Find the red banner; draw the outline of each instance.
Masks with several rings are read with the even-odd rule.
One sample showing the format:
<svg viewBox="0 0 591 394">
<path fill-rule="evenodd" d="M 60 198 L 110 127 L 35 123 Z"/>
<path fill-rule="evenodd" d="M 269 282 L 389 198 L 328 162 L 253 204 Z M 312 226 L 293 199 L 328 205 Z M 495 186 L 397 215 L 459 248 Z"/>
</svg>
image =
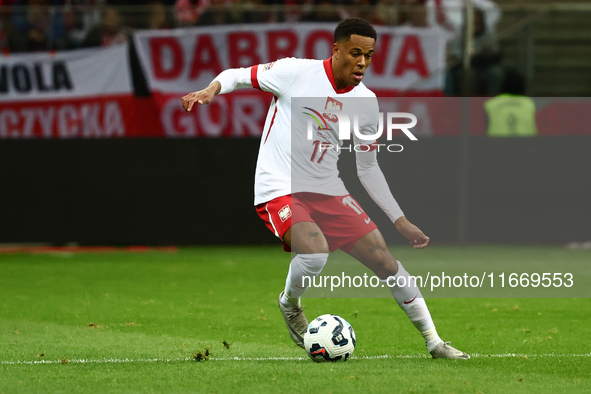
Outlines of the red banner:
<svg viewBox="0 0 591 394">
<path fill-rule="evenodd" d="M 260 137 L 272 95 L 251 89 L 217 96 L 210 105 L 196 107 L 189 115 L 180 108 L 180 97 L 188 92 L 204 88 L 224 69 L 250 66 L 292 56 L 303 58 L 326 59 L 332 54 L 334 24 L 277 25 L 222 26 L 161 31 L 139 31 L 135 37 L 136 47 L 153 97 L 158 108 L 163 135 L 169 137 L 217 137 L 222 136 L 245 137 Z M 393 96 L 407 91 L 410 95 L 427 96 L 442 96 L 445 64 L 445 36 L 437 29 L 431 29 L 378 27 L 378 41 L 371 65 L 364 78 L 364 83 L 380 95 Z"/>
<path fill-rule="evenodd" d="M 136 134 L 135 123 L 135 109 L 134 98 L 130 95 L 113 95 L 79 99 L 69 99 L 42 101 L 14 102 L 7 108 L 0 109 L 0 138 L 113 138 L 124 137 Z"/>
<path fill-rule="evenodd" d="M 211 104 L 197 107 L 189 114 L 181 108 L 180 97 L 190 91 L 203 88 L 223 69 L 260 63 L 286 56 L 325 58 L 329 55 L 333 26 L 329 24 L 301 24 L 295 31 L 291 25 L 218 26 L 207 28 L 149 31 L 139 31 L 136 36 L 138 51 L 152 94 L 150 98 L 133 97 L 127 45 L 59 52 L 0 55 L 0 138 L 56 138 L 193 137 L 260 137 L 272 95 L 253 89 L 240 90 L 230 94 L 217 96 Z M 414 113 L 419 120 L 413 131 L 418 137 L 459 135 L 461 130 L 461 99 L 442 97 L 445 42 L 435 29 L 389 28 L 380 27 L 376 52 L 363 82 L 380 97 L 380 111 L 385 112 L 400 111 Z M 583 98 L 535 98 L 537 131 L 539 135 L 591 134 L 588 118 L 591 100 Z M 471 98 L 469 108 L 469 134 L 485 136 L 488 121 L 484 106 L 485 98 Z M 402 96 L 395 100 L 387 97 Z"/>
</svg>

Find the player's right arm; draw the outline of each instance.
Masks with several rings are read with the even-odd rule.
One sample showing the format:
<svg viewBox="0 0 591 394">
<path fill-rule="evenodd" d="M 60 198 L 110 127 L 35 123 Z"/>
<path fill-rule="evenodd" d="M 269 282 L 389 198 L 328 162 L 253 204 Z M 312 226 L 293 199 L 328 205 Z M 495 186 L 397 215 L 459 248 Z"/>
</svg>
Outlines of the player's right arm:
<svg viewBox="0 0 591 394">
<path fill-rule="evenodd" d="M 361 151 L 356 153 L 356 158 L 357 170 L 360 181 L 370 196 L 392 221 L 399 232 L 407 238 L 412 246 L 417 249 L 421 249 L 428 245 L 430 239 L 415 225 L 410 222 L 403 213 L 394 197 L 380 168 L 377 161 L 376 147 L 377 141 L 373 144 L 367 145 L 366 151 Z"/>
<path fill-rule="evenodd" d="M 377 157 L 377 141 L 367 144 L 370 141 L 361 139 L 355 134 L 353 135 L 355 145 L 361 145 L 366 147 L 356 151 L 356 161 L 357 173 L 361 183 L 375 203 L 384 211 L 394 224 L 399 232 L 406 237 L 414 248 L 420 249 L 425 247 L 429 242 L 429 238 L 416 226 L 408 220 L 395 199 L 391 191 L 384 175 L 378 164 Z M 358 103 L 358 109 L 370 115 L 369 119 L 363 126 L 360 133 L 375 136 L 378 126 L 378 119 L 373 116 L 379 114 L 379 108 L 377 100 L 365 101 L 370 99 L 364 99 Z M 364 108 L 365 104 L 370 107 Z"/>
<path fill-rule="evenodd" d="M 183 107 L 186 111 L 190 111 L 195 103 L 202 105 L 210 103 L 213 99 L 215 95 L 220 94 L 228 93 L 240 88 L 247 88 L 251 87 L 272 93 L 278 97 L 282 95 L 292 83 L 296 76 L 299 65 L 299 60 L 294 58 L 285 58 L 272 63 L 256 65 L 248 68 L 237 68 L 225 70 L 216 77 L 209 86 L 205 89 L 188 94 L 182 97 L 182 103 Z"/>
</svg>

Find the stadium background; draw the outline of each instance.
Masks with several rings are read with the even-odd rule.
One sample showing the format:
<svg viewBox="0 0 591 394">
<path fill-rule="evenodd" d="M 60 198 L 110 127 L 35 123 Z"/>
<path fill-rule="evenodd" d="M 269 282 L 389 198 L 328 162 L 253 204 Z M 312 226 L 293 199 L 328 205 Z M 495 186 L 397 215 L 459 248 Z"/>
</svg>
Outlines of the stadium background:
<svg viewBox="0 0 591 394">
<path fill-rule="evenodd" d="M 475 10 L 468 10 L 465 19 L 472 20 L 481 8 L 487 41 L 470 54 L 492 67 L 484 78 L 470 79 L 483 69 L 466 55 L 470 25 L 456 19 L 466 11 L 455 2 L 429 1 L 342 2 L 333 6 L 326 2 L 265 3 L 251 2 L 152 2 L 144 4 L 31 1 L 2 2 L 0 44 L 0 167 L 1 181 L 0 244 L 29 243 L 100 245 L 130 245 L 253 244 L 277 242 L 257 216 L 252 206 L 254 169 L 259 142 L 255 127 L 245 126 L 240 136 L 230 127 L 210 136 L 200 123 L 191 133 L 191 118 L 173 117 L 178 133 L 170 133 L 163 119 L 165 111 L 180 111 L 180 94 L 202 88 L 215 74 L 204 73 L 193 79 L 174 76 L 174 48 L 157 51 L 148 42 L 157 38 L 195 39 L 210 34 L 223 69 L 251 59 L 245 49 L 221 47 L 216 37 L 253 31 L 262 38 L 265 32 L 278 30 L 300 34 L 306 28 L 330 32 L 343 17 L 361 15 L 379 26 L 381 37 L 390 33 L 393 38 L 418 37 L 428 64 L 427 76 L 419 69 L 415 55 L 410 55 L 410 76 L 385 89 L 381 96 L 399 96 L 402 103 L 423 102 L 434 114 L 434 125 L 400 155 L 379 155 L 382 168 L 395 183 L 395 195 L 408 215 L 437 243 L 556 243 L 591 240 L 591 229 L 588 225 L 591 196 L 591 129 L 588 121 L 591 87 L 591 30 L 587 22 L 591 13 L 590 2 L 504 1 L 474 3 Z M 536 97 L 538 136 L 534 138 L 487 138 L 485 121 L 478 121 L 485 98 L 501 92 L 494 90 L 495 71 L 515 69 L 525 78 L 527 95 Z M 49 85 L 56 58 L 80 52 L 78 70 L 85 70 L 85 59 L 96 56 L 97 73 L 82 76 L 72 95 Z M 86 133 L 75 119 L 66 133 L 56 119 L 47 134 L 40 119 L 52 108 L 72 107 L 82 123 L 84 103 L 99 105 L 98 126 Z M 118 115 L 125 126 L 108 132 L 102 104 L 111 99 L 120 104 Z M 453 106 L 457 126 L 440 129 L 436 107 L 443 102 Z M 361 202 L 380 227 L 389 225 L 373 204 Z M 160 84 L 153 71 L 157 62 L 173 85 Z M 28 133 L 26 114 L 33 106 L 40 116 Z M 387 55 L 394 65 L 402 54 L 392 46 Z M 250 96 L 254 102 L 268 103 L 269 97 L 256 92 Z M 109 65 L 119 71 L 118 77 L 99 75 Z M 203 55 L 201 66 L 211 64 L 211 53 L 190 49 Z M 346 180 L 353 195 L 360 195 L 354 177 Z M 120 77 L 129 87 L 111 86 Z M 228 115 L 213 112 L 214 123 Z M 389 243 L 406 242 L 402 237 L 390 237 Z M 185 74 L 192 64 L 186 59 L 182 66 Z M 296 51 L 306 50 L 303 38 Z M 242 50 L 236 64 L 231 56 Z M 397 71 L 385 70 L 395 80 Z M 261 40 L 249 44 L 258 50 Z M 123 59 L 123 67 L 112 66 Z M 344 160 L 344 170 L 352 165 Z"/>
<path fill-rule="evenodd" d="M 145 2 L 102 0 L 0 0 L 0 388 L 0 392 L 262 392 L 591 393 L 591 350 L 587 339 L 591 318 L 589 296 L 591 134 L 589 123 L 591 8 L 589 2 L 473 0 L 461 9 L 461 0 L 344 0 L 337 2 L 302 0 L 168 0 Z M 379 162 L 407 216 L 431 237 L 431 245 L 419 251 L 409 247 L 361 188 L 353 170 L 353 154 L 341 154 L 341 172 L 349 189 L 385 233 L 391 252 L 413 275 L 450 277 L 454 285 L 422 289 L 441 338 L 471 355 L 472 360 L 432 360 L 423 341 L 387 289 L 354 294 L 347 289 L 309 288 L 303 303 L 308 319 L 328 313 L 342 316 L 354 326 L 358 343 L 349 362 L 315 364 L 290 338 L 276 305 L 290 259 L 256 215 L 252 206 L 254 171 L 261 130 L 257 120 L 271 98 L 254 90 L 216 97 L 216 105 L 187 114 L 181 110 L 179 97 L 208 83 L 216 69 L 272 60 L 270 53 L 325 56 L 336 21 L 355 14 L 365 17 L 379 29 L 379 50 L 364 81 L 379 92 L 385 112 L 398 108 L 418 114 L 417 143 L 400 136 L 391 142 L 405 145 L 403 154 L 380 153 Z M 511 75 L 525 78 L 525 93 L 536 102 L 538 137 L 491 138 L 487 134 L 487 117 L 482 105 L 500 92 L 499 81 Z M 339 250 L 331 255 L 322 275 L 331 274 L 331 266 L 355 276 L 363 268 Z M 456 286 L 456 278 L 471 275 L 470 287 Z M 574 276 L 574 287 L 561 280 Z M 474 287 L 472 278 L 487 280 Z"/>
</svg>

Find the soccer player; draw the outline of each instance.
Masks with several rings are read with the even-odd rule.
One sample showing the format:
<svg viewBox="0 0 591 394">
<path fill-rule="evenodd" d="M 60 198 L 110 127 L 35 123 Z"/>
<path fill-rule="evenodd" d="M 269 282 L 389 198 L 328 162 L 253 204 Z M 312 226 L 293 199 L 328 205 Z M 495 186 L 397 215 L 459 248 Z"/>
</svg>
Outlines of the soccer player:
<svg viewBox="0 0 591 394">
<path fill-rule="evenodd" d="M 236 89 L 254 87 L 274 94 L 262 135 L 255 176 L 255 204 L 257 212 L 272 232 L 283 241 L 285 250 L 296 252 L 288 271 L 285 289 L 280 295 L 278 303 L 291 337 L 298 346 L 303 347 L 303 340 L 308 324 L 299 299 L 305 291 L 302 278 L 318 276 L 324 266 L 331 251 L 341 249 L 355 258 L 374 272 L 384 283 L 393 284 L 395 280 L 400 286 L 389 287 L 393 297 L 422 335 L 432 358 L 469 359 L 469 355 L 452 347 L 440 339 L 424 299 L 414 280 L 400 263 L 391 255 L 379 230 L 348 192 L 339 176 L 337 167 L 338 153 L 332 149 L 318 150 L 320 143 L 335 146 L 341 143 L 333 123 L 323 121 L 327 126 L 314 131 L 314 143 L 308 139 L 306 129 L 292 133 L 292 98 L 308 97 L 315 112 L 327 110 L 328 114 L 320 115 L 328 120 L 332 119 L 331 109 L 340 109 L 351 98 L 374 101 L 375 117 L 361 118 L 359 127 L 364 135 L 376 135 L 378 109 L 376 96 L 361 81 L 371 61 L 377 37 L 373 27 L 363 19 L 354 18 L 342 21 L 334 31 L 333 56 L 325 61 L 290 58 L 281 59 L 269 64 L 226 70 L 219 74 L 206 89 L 185 95 L 182 100 L 183 109 L 190 111 L 195 104 L 204 105 L 210 103 L 217 94 L 229 93 Z M 390 218 L 399 232 L 408 238 L 413 248 L 422 249 L 429 243 L 429 238 L 406 218 L 392 195 L 377 161 L 376 144 L 356 139 L 368 148 L 356 153 L 357 172 L 361 182 L 371 197 Z M 319 97 L 324 107 L 318 108 Z"/>
</svg>

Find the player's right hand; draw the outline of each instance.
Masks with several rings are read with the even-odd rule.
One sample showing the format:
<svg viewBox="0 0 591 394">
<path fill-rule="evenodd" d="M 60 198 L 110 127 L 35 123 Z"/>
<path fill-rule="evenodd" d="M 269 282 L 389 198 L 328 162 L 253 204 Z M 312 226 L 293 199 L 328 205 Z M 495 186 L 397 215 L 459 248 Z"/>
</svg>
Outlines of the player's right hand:
<svg viewBox="0 0 591 394">
<path fill-rule="evenodd" d="M 190 111 L 195 103 L 202 105 L 208 104 L 212 101 L 215 94 L 211 86 L 206 89 L 187 94 L 181 98 L 183 108 L 188 112 Z"/>
</svg>

